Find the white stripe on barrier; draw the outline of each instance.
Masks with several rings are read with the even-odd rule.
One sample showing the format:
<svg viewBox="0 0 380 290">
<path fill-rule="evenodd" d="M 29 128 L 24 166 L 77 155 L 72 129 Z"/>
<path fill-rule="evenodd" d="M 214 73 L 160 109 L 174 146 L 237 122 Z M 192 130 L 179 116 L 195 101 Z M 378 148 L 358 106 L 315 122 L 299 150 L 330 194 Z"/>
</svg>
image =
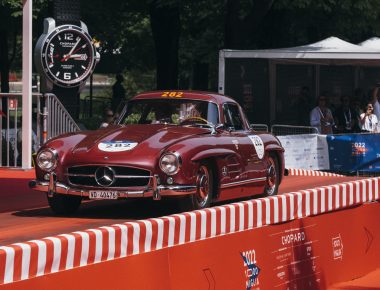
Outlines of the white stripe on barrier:
<svg viewBox="0 0 380 290">
<path fill-rule="evenodd" d="M 273 214 L 274 218 L 274 223 L 278 223 L 279 221 L 279 203 L 278 205 L 279 201 L 278 198 L 272 197 L 271 200 L 273 200 L 274 204 L 274 210 Z"/>
<path fill-rule="evenodd" d="M 95 235 L 95 252 L 94 263 L 97 263 L 101 261 L 102 253 L 102 233 L 100 230 L 96 229 L 90 229 L 87 231 L 93 232 Z"/>
<path fill-rule="evenodd" d="M 220 207 L 221 213 L 220 233 L 222 234 L 222 235 L 226 233 L 226 211 L 225 207 Z"/>
<path fill-rule="evenodd" d="M 73 235 L 65 234 L 63 234 L 58 236 L 65 237 L 68 243 L 67 250 L 66 266 L 66 270 L 71 269 L 73 268 L 74 260 L 75 241 L 75 237 Z M 100 240 L 100 244 L 102 244 L 102 243 Z M 99 231 L 98 229 L 97 231 Z"/>
<path fill-rule="evenodd" d="M 37 268 L 36 277 L 44 275 L 46 263 L 46 245 L 44 241 L 40 240 L 33 240 L 29 242 L 36 244 L 38 249 Z"/>
<path fill-rule="evenodd" d="M 332 211 L 333 207 L 333 188 L 331 186 L 327 186 L 326 189 L 327 189 L 328 199 L 328 211 Z"/>
<path fill-rule="evenodd" d="M 118 227 L 120 228 L 121 234 L 120 252 L 120 257 L 126 257 L 127 253 L 128 241 L 128 227 L 125 225 L 121 224 L 117 224 L 112 226 Z"/>
<path fill-rule="evenodd" d="M 200 212 L 201 218 L 201 228 L 200 233 L 201 231 L 200 239 L 202 240 L 206 238 L 207 224 L 207 219 L 206 212 L 204 211 L 198 211 L 199 214 Z"/>
<path fill-rule="evenodd" d="M 131 224 L 133 228 L 133 243 L 132 245 L 133 249 L 133 253 L 134 255 L 139 253 L 140 251 L 139 245 L 140 235 L 140 227 L 138 223 L 133 222 L 129 224 Z"/>
<path fill-rule="evenodd" d="M 79 231 L 78 232 L 74 232 L 74 234 L 78 234 L 81 238 L 81 242 L 82 246 L 81 248 L 80 265 L 81 266 L 87 265 L 88 261 L 89 249 L 89 236 L 87 232 L 83 232 Z M 57 243 L 57 246 L 59 246 L 59 251 L 61 251 L 60 244 L 61 243 Z M 54 248 L 56 248 L 56 246 L 54 243 Z M 59 267 L 59 262 L 58 265 Z"/>
<path fill-rule="evenodd" d="M 194 212 L 191 212 L 189 213 L 191 222 L 190 223 L 190 242 L 191 242 L 195 241 L 196 229 L 196 216 Z"/>
<path fill-rule="evenodd" d="M 263 198 L 265 205 L 265 210 L 266 214 L 265 219 L 265 224 L 268 225 L 270 224 L 271 212 L 270 206 L 270 202 L 269 198 Z"/>
<path fill-rule="evenodd" d="M 106 260 L 110 260 L 114 259 L 115 253 L 115 229 L 111 227 L 107 226 L 100 227 L 108 232 L 108 255 Z M 149 231 L 150 235 L 151 235 L 151 230 Z"/>
<path fill-rule="evenodd" d="M 239 203 L 237 204 L 239 208 L 239 231 L 243 231 L 244 229 L 244 214 L 245 216 L 244 209 L 244 205 L 243 203 Z"/>
<path fill-rule="evenodd" d="M 12 247 L 2 246 L 4 247 L 0 247 L 0 251 L 1 250 L 5 251 L 6 255 L 5 267 L 4 284 L 13 282 L 14 268 L 14 260 L 15 252 L 13 248 Z"/>
<path fill-rule="evenodd" d="M 151 222 L 146 220 L 142 220 L 141 222 L 143 222 L 145 226 L 146 230 L 146 235 L 145 239 L 144 250 L 145 252 L 149 252 L 151 249 L 152 231 L 152 227 Z"/>
<path fill-rule="evenodd" d="M 235 207 L 232 205 L 227 205 L 227 207 L 231 210 L 229 211 L 230 215 L 230 229 L 229 233 L 231 233 L 235 232 Z"/>
<path fill-rule="evenodd" d="M 306 200 L 306 216 L 310 216 L 311 214 L 311 191 L 309 190 L 307 191 Z"/>
<path fill-rule="evenodd" d="M 365 181 L 360 181 L 360 183 L 361 183 L 363 187 L 362 194 L 362 202 L 366 202 L 367 200 L 367 190 Z"/>
<path fill-rule="evenodd" d="M 208 209 L 209 213 L 210 211 L 211 217 L 211 237 L 215 237 L 216 235 L 216 209 L 212 208 Z"/>
<path fill-rule="evenodd" d="M 282 222 L 285 222 L 287 219 L 287 200 L 285 195 L 281 195 L 280 197 L 282 200 Z"/>
<path fill-rule="evenodd" d="M 325 206 L 325 188 L 321 188 L 320 190 L 321 190 L 320 208 L 320 212 L 323 213 L 326 211 Z"/>
<path fill-rule="evenodd" d="M 182 214 L 176 214 L 172 216 L 174 216 L 179 218 L 180 219 L 179 230 L 179 244 L 183 244 L 185 241 L 186 223 L 186 217 Z"/>
<path fill-rule="evenodd" d="M 290 214 L 290 220 L 294 220 L 295 219 L 294 214 L 294 209 L 295 211 L 294 207 L 295 203 L 294 202 L 294 194 L 290 194 L 289 196 L 290 200 L 289 206 Z"/>
<path fill-rule="evenodd" d="M 342 206 L 343 208 L 347 206 L 347 184 L 343 183 L 342 186 Z"/>
<path fill-rule="evenodd" d="M 353 183 L 351 183 L 347 184 L 349 185 L 349 196 L 350 194 L 349 199 L 349 205 L 352 205 L 354 201 L 353 199 L 354 193 L 354 187 Z"/>
<path fill-rule="evenodd" d="M 31 249 L 29 244 L 21 243 L 17 243 L 13 245 L 15 245 L 21 248 L 22 250 L 22 255 L 21 274 L 21 280 L 24 280 L 28 278 L 29 276 L 30 258 L 31 253 Z"/>
<path fill-rule="evenodd" d="M 303 213 L 302 194 L 301 192 L 297 192 L 296 195 L 297 201 L 296 205 L 297 203 L 297 217 L 299 218 L 303 217 Z"/>
<path fill-rule="evenodd" d="M 256 200 L 257 208 L 257 227 L 262 227 L 262 204 L 261 200 Z"/>
<path fill-rule="evenodd" d="M 355 183 L 356 190 L 355 188 L 356 194 L 356 202 L 359 202 L 360 200 L 360 185 L 359 181 L 355 181 L 354 183 Z"/>
</svg>

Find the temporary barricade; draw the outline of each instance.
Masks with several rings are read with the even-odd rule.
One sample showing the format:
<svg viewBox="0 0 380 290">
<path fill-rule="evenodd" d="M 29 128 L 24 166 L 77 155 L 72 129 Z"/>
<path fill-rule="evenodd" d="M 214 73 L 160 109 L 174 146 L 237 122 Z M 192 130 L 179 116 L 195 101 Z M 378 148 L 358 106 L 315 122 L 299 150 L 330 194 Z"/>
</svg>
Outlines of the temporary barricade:
<svg viewBox="0 0 380 290">
<path fill-rule="evenodd" d="M 294 289 L 324 289 L 330 284 L 360 276 L 380 266 L 380 248 L 375 246 L 374 241 L 380 237 L 380 229 L 377 225 L 380 213 L 379 198 L 380 178 L 371 178 L 335 185 L 214 207 L 209 209 L 103 227 L 0 247 L 0 289 L 67 289 L 66 281 L 71 280 L 71 287 L 78 289 L 256 289 Z"/>
<path fill-rule="evenodd" d="M 283 125 L 275 124 L 271 126 L 271 133 L 277 136 L 291 135 L 310 134 L 317 134 L 319 133 L 317 128 L 315 127 L 303 126 Z"/>
<path fill-rule="evenodd" d="M 54 137 L 64 133 L 79 131 L 79 127 L 58 99 L 54 94 L 46 94 L 32 93 L 33 100 L 32 129 L 32 136 L 33 152 L 37 151 L 41 144 Z M 21 119 L 22 97 L 20 93 L 0 93 L 0 153 L 0 166 L 13 167 L 21 166 L 21 157 L 20 159 L 22 145 L 21 130 Z"/>
<path fill-rule="evenodd" d="M 342 177 L 345 175 L 337 174 L 338 173 L 320 171 L 310 170 L 301 169 L 287 168 L 287 172 L 289 176 L 338 176 Z"/>
<path fill-rule="evenodd" d="M 363 133 L 365 134 L 326 135 L 329 150 L 330 168 L 332 170 L 350 172 L 358 172 L 362 171 L 371 172 L 380 172 L 380 134 Z"/>
</svg>

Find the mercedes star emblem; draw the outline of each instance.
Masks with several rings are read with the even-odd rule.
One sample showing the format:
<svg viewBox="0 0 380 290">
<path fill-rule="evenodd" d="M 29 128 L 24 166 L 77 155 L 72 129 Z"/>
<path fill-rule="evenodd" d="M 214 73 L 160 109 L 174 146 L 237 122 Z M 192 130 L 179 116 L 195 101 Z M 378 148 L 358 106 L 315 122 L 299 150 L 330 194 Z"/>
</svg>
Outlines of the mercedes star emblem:
<svg viewBox="0 0 380 290">
<path fill-rule="evenodd" d="M 107 186 L 111 186 L 115 181 L 115 172 L 112 168 L 108 167 L 100 167 L 96 169 L 95 174 L 95 179 L 98 185 L 106 187 Z"/>
</svg>

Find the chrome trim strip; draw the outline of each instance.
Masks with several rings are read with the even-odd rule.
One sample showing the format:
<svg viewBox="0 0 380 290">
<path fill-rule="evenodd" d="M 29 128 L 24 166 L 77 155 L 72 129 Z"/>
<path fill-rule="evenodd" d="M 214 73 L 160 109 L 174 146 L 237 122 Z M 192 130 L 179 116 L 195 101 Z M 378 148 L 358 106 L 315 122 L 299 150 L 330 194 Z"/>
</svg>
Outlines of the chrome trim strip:
<svg viewBox="0 0 380 290">
<path fill-rule="evenodd" d="M 142 176 L 126 175 L 115 175 L 115 178 L 120 178 L 124 179 L 129 178 L 153 178 L 153 176 Z M 93 174 L 69 174 L 69 173 L 65 175 L 71 177 L 88 177 L 95 178 L 95 175 Z"/>
<path fill-rule="evenodd" d="M 53 193 L 75 195 L 86 197 L 89 197 L 89 192 L 94 190 L 105 191 L 117 191 L 119 198 L 138 197 L 154 197 L 154 188 L 150 187 L 146 187 L 142 190 L 137 190 L 137 188 L 124 188 L 120 189 L 112 188 L 100 188 L 98 187 L 90 189 L 82 189 L 68 186 L 59 182 L 56 182 L 53 184 L 55 192 Z M 196 186 L 190 185 L 178 186 L 180 185 L 173 186 L 157 185 L 156 191 L 157 190 L 160 196 L 169 196 L 184 195 L 195 194 L 196 190 Z M 47 192 L 49 191 L 49 181 L 32 180 L 29 184 L 30 188 L 40 191 Z"/>
<path fill-rule="evenodd" d="M 264 181 L 268 178 L 265 177 L 261 177 L 263 178 L 257 178 L 251 179 L 240 181 L 234 182 L 223 184 L 222 183 L 221 188 L 227 188 L 236 186 L 244 184 L 253 183 L 257 182 Z"/>
</svg>

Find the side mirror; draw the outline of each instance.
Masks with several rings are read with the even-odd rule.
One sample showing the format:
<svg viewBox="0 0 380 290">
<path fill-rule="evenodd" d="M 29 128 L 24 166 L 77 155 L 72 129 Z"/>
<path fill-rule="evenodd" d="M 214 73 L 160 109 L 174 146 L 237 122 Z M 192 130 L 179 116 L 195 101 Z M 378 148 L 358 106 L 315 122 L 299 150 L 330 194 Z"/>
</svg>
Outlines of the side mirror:
<svg viewBox="0 0 380 290">
<path fill-rule="evenodd" d="M 221 123 L 217 124 L 216 123 L 215 128 L 216 130 L 220 129 L 224 129 L 225 127 L 225 125 Z"/>
<path fill-rule="evenodd" d="M 223 129 L 225 127 L 224 124 L 218 123 L 220 124 L 212 125 L 211 128 L 211 134 L 214 135 L 218 133 L 218 130 Z"/>
</svg>

